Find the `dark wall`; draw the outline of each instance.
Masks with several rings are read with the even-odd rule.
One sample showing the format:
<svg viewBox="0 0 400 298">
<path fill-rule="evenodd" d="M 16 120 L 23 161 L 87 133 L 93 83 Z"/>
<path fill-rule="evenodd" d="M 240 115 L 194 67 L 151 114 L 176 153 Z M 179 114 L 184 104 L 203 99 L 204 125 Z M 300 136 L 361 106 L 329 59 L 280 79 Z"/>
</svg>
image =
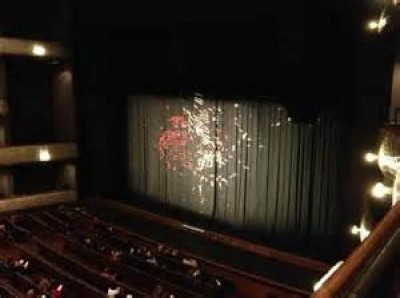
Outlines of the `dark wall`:
<svg viewBox="0 0 400 298">
<path fill-rule="evenodd" d="M 0 12 L 0 35 L 11 37 L 20 37 L 32 39 L 47 40 L 65 42 L 69 42 L 71 30 L 72 10 L 71 0 L 56 0 L 58 1 L 46 0 L 29 1 L 21 0 L 15 0 L 2 2 L 2 8 Z"/>
</svg>

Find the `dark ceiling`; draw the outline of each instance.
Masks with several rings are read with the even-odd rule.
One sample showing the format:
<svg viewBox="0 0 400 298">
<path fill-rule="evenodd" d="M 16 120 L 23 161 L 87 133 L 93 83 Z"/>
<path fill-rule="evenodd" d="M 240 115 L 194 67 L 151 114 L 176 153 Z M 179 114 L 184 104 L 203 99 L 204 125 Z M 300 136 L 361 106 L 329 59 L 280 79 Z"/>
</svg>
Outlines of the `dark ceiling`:
<svg viewBox="0 0 400 298">
<path fill-rule="evenodd" d="M 253 96 L 267 96 L 303 112 L 314 114 L 323 107 L 351 107 L 356 97 L 357 87 L 360 83 L 359 66 L 377 59 L 387 62 L 393 53 L 393 27 L 380 37 L 366 35 L 364 23 L 369 17 L 380 13 L 379 1 L 333 0 L 244 1 L 240 3 L 233 1 L 146 1 L 42 0 L 34 1 L 14 0 L 8 2 L 1 11 L 0 28 L 3 35 L 55 40 L 72 41 L 78 68 L 83 76 L 82 80 L 91 92 L 103 94 L 142 92 L 183 92 L 195 90 L 226 95 Z M 373 56 L 363 57 L 365 51 Z M 383 72 L 380 77 L 385 78 L 389 75 Z M 375 65 L 369 71 L 376 72 Z"/>
<path fill-rule="evenodd" d="M 76 26 L 77 43 L 98 57 L 85 57 L 83 63 L 90 59 L 97 59 L 97 64 L 88 75 L 98 76 L 99 72 L 107 73 L 99 87 L 106 88 L 103 93 L 121 92 L 127 94 L 137 92 L 170 92 L 177 93 L 197 91 L 221 94 L 225 96 L 268 97 L 285 104 L 297 112 L 314 115 L 324 106 L 341 107 L 353 93 L 356 63 L 359 45 L 362 41 L 362 21 L 371 8 L 357 1 L 276 1 L 247 1 L 240 4 L 226 1 L 151 1 L 141 2 L 115 1 L 111 4 L 88 1 L 76 2 Z"/>
</svg>

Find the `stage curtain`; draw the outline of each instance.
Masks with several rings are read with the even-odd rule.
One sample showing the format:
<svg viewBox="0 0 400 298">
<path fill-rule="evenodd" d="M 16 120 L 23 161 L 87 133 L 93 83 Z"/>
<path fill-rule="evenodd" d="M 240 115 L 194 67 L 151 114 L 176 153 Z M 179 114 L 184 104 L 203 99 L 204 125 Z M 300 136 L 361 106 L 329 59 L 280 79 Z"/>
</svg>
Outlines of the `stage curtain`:
<svg viewBox="0 0 400 298">
<path fill-rule="evenodd" d="M 320 240 L 322 235 L 333 235 L 339 217 L 338 210 L 338 159 L 340 148 L 340 125 L 327 115 L 321 115 L 314 124 L 294 123 L 283 106 L 264 100 L 237 100 L 217 98 L 205 98 L 199 94 L 189 98 L 135 96 L 130 98 L 128 111 L 129 165 L 129 183 L 132 191 L 142 193 L 161 202 L 203 215 L 213 221 L 225 223 L 240 228 L 253 230 L 266 235 L 296 235 L 300 240 L 310 236 Z"/>
</svg>

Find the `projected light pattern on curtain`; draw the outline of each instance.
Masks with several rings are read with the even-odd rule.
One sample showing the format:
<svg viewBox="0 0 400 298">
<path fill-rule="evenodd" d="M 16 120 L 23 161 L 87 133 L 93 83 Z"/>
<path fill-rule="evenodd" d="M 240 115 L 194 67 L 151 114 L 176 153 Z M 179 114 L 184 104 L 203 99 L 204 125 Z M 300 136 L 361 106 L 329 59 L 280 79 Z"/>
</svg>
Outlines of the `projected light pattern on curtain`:
<svg viewBox="0 0 400 298">
<path fill-rule="evenodd" d="M 213 219 L 238 226 L 254 229 L 267 233 L 308 234 L 324 235 L 332 233 L 337 219 L 337 161 L 339 150 L 339 125 L 325 116 L 312 125 L 293 123 L 283 107 L 272 103 L 207 99 L 200 96 L 185 98 L 131 97 L 129 111 L 129 157 L 131 189 L 168 204 L 198 213 Z"/>
<path fill-rule="evenodd" d="M 182 168 L 191 171 L 192 176 L 197 178 L 197 184 L 192 186 L 192 191 L 197 193 L 200 197 L 201 204 L 204 204 L 206 198 L 203 195 L 203 189 L 209 187 L 216 187 L 221 188 L 227 185 L 229 181 L 237 176 L 237 173 L 232 173 L 228 176 L 224 175 L 223 167 L 227 166 L 229 160 L 233 159 L 237 145 L 240 146 L 241 142 L 248 142 L 247 146 L 250 147 L 251 139 L 246 131 L 242 129 L 238 120 L 240 117 L 235 116 L 235 124 L 239 137 L 236 144 L 229 148 L 225 147 L 229 140 L 228 137 L 219 126 L 221 117 L 223 117 L 223 113 L 222 108 L 217 105 L 210 107 L 204 107 L 204 99 L 200 96 L 195 96 L 192 109 L 182 107 L 181 113 L 168 118 L 168 127 L 161 132 L 158 143 L 160 156 L 168 170 L 182 170 Z M 245 170 L 250 167 L 244 164 L 240 166 Z M 235 108 L 240 107 L 236 103 Z M 212 170 L 211 173 L 205 169 Z"/>
</svg>

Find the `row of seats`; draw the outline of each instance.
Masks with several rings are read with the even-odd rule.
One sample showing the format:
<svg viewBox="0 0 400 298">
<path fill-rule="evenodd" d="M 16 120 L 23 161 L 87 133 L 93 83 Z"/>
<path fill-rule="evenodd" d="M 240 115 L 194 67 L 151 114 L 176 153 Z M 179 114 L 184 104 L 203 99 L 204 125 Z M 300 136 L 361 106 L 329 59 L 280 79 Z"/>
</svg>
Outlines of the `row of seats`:
<svg viewBox="0 0 400 298">
<path fill-rule="evenodd" d="M 1 273 L 13 281 L 9 283 L 18 291 L 34 295 L 28 297 L 70 297 L 70 292 L 76 291 L 71 297 L 82 297 L 89 295 L 93 297 L 152 297 L 156 298 L 203 297 L 229 297 L 232 293 L 232 286 L 227 282 L 207 271 L 198 260 L 176 249 L 115 225 L 80 207 L 66 206 L 39 212 L 7 217 L 0 226 L 0 235 L 4 243 L 10 243 L 15 247 L 28 249 L 31 255 L 10 259 L 5 270 Z M 29 287 L 14 281 L 22 276 L 31 282 Z M 42 266 L 40 260 L 47 265 Z"/>
</svg>

